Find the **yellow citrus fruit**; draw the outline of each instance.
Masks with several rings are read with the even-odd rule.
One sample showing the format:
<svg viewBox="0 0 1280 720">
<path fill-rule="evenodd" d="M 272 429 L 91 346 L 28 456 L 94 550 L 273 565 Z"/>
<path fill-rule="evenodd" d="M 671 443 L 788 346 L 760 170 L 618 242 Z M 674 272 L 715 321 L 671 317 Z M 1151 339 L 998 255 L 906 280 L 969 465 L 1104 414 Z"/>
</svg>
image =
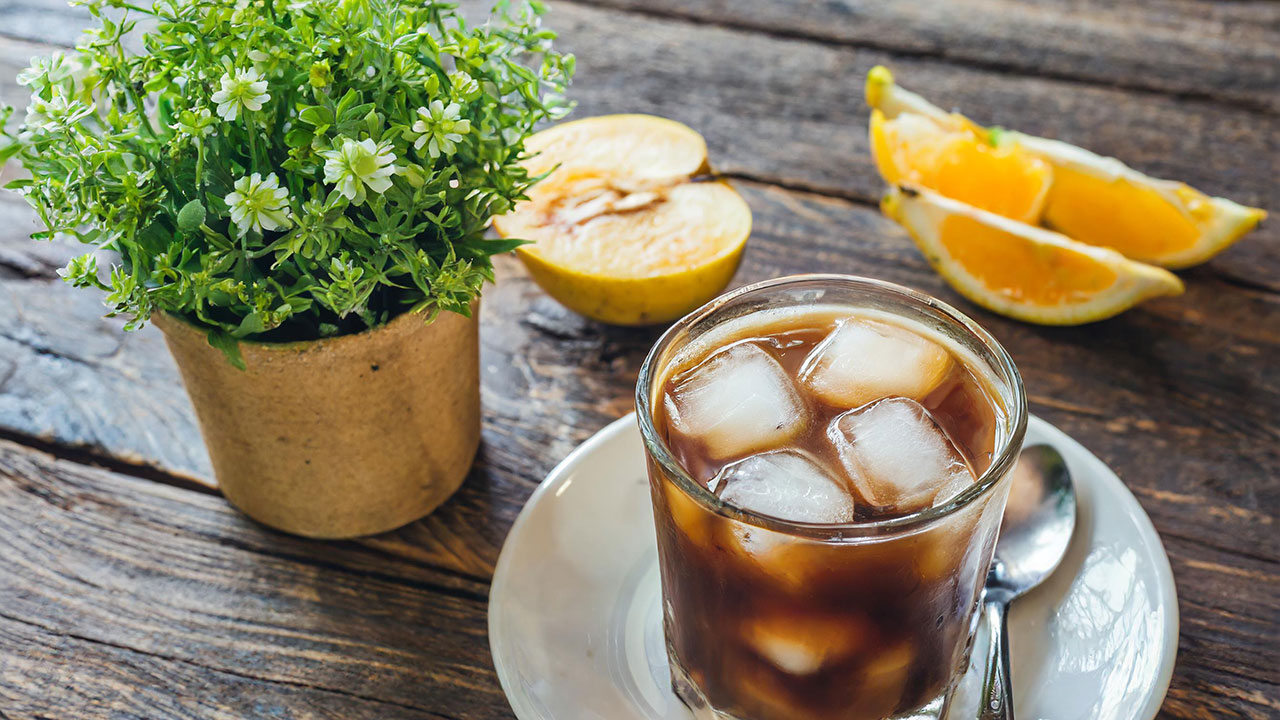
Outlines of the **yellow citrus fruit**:
<svg viewBox="0 0 1280 720">
<path fill-rule="evenodd" d="M 555 126 L 528 138 L 526 167 L 532 175 L 548 175 L 530 190 L 529 199 L 493 222 L 500 236 L 534 241 L 516 250 L 535 281 L 550 295 L 577 313 L 611 324 L 640 325 L 673 321 L 714 297 L 726 287 L 735 272 L 751 228 L 751 212 L 742 197 L 725 182 L 708 179 L 707 146 L 700 135 L 683 124 L 659 117 L 632 114 L 592 117 Z"/>
<path fill-rule="evenodd" d="M 868 74 L 865 91 L 872 109 L 872 152 L 880 153 L 876 143 L 876 111 L 882 115 L 881 131 L 888 139 L 891 121 L 912 128 L 912 134 L 939 138 L 954 137 L 967 130 L 972 136 L 994 138 L 993 147 L 1009 147 L 1006 164 L 1023 166 L 999 168 L 990 157 L 977 155 L 971 147 L 966 151 L 948 150 L 952 160 L 951 179 L 944 184 L 932 179 L 937 162 L 929 152 L 899 152 L 903 165 L 919 166 L 917 178 L 895 169 L 902 179 L 886 177 L 890 182 L 902 181 L 935 189 L 946 195 L 1015 219 L 1043 224 L 1082 242 L 1114 249 L 1130 258 L 1171 268 L 1183 268 L 1206 261 L 1235 242 L 1266 216 L 1264 211 L 1206 195 L 1182 183 L 1152 178 L 1114 160 L 1065 143 L 993 128 L 987 131 L 960 115 L 947 113 L 918 95 L 896 85 L 890 72 L 879 65 Z M 1033 205 L 1010 205 L 1010 199 L 1034 197 L 1036 175 L 1026 169 L 1026 159 L 1042 161 L 1052 169 L 1040 215 L 1032 216 Z M 994 172 L 1008 173 L 1002 181 L 990 182 Z"/>
<path fill-rule="evenodd" d="M 873 156 L 882 177 L 891 185 L 902 183 L 929 188 L 954 199 L 1023 222 L 1038 223 L 1053 177 L 1053 171 L 1046 162 L 1030 154 L 1007 134 L 994 133 L 977 128 L 955 115 L 943 122 L 913 113 L 904 113 L 888 120 L 882 111 L 874 109 L 870 123 L 870 140 Z"/>
<path fill-rule="evenodd" d="M 1114 250 L 1080 243 L 1056 232 L 1015 221 L 962 203 L 927 190 L 894 187 L 881 202 L 883 212 L 906 228 L 933 267 L 962 295 L 991 311 L 1029 322 L 1050 325 L 1076 325 L 1111 317 L 1149 298 L 1182 293 L 1183 282 L 1167 270 L 1125 258 Z"/>
</svg>

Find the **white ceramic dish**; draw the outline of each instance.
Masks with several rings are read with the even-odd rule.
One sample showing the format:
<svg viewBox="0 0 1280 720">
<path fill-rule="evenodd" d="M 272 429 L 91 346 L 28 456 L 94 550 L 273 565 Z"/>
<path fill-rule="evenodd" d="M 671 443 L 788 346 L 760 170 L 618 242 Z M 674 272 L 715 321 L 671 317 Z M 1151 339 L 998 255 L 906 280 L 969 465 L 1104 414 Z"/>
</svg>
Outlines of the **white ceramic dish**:
<svg viewBox="0 0 1280 720">
<path fill-rule="evenodd" d="M 517 519 L 502 549 L 491 590 L 489 616 L 491 650 L 498 677 L 519 720 L 690 720 L 692 716 L 670 690 L 662 634 L 657 556 L 643 449 L 633 414 L 606 427 L 569 455 L 539 486 Z M 1046 421 L 1031 417 L 1025 444 L 1050 443 L 1065 456 L 1079 495 L 1078 528 L 1071 548 L 1057 574 L 1014 606 L 1010 615 L 1016 709 L 1018 720 L 1149 720 L 1157 714 L 1171 677 L 1178 637 L 1177 603 L 1168 559 L 1150 521 L 1130 492 L 1104 463 Z M 951 718 L 972 717 L 978 670 L 972 666 L 952 708 Z M 985 647 L 985 629 L 974 646 Z"/>
</svg>

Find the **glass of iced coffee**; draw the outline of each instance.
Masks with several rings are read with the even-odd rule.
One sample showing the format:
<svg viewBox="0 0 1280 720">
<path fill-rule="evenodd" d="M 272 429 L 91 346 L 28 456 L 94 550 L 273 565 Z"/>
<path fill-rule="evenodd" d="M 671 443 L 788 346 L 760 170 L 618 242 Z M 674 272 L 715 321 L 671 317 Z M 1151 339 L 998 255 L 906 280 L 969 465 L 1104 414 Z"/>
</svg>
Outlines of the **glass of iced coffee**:
<svg viewBox="0 0 1280 720">
<path fill-rule="evenodd" d="M 1007 352 L 986 332 L 947 304 L 897 285 L 849 276 L 807 275 L 764 282 L 724 295 L 675 324 L 655 345 L 640 372 L 636 405 L 648 457 L 661 570 L 666 640 L 674 688 L 698 717 L 722 720 L 874 720 L 939 717 L 967 663 L 977 619 L 977 607 L 1026 424 L 1026 402 L 1021 380 Z"/>
</svg>

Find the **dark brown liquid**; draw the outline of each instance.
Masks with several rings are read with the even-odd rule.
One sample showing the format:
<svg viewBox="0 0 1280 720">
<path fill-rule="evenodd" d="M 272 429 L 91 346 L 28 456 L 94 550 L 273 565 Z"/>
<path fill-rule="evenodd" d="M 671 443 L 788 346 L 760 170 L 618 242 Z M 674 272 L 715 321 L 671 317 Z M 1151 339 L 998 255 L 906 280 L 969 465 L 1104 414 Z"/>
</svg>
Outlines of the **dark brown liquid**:
<svg viewBox="0 0 1280 720">
<path fill-rule="evenodd" d="M 967 656 L 981 579 L 989 562 L 1005 491 L 1003 487 L 917 532 L 866 538 L 807 538 L 766 530 L 714 512 L 653 465 L 651 471 L 666 611 L 666 628 L 677 688 L 689 704 L 705 703 L 743 720 L 877 720 L 919 708 L 941 696 Z M 1001 414 L 976 372 L 957 357 L 949 375 L 920 400 L 977 474 L 990 466 Z M 819 314 L 755 329 L 671 370 L 663 391 L 671 391 L 675 376 L 726 345 L 747 338 L 768 349 L 793 378 L 810 351 L 832 330 L 838 318 Z M 675 431 L 658 402 L 655 424 L 686 471 L 704 484 L 735 458 L 714 458 L 700 442 Z M 835 465 L 824 428 L 849 407 L 834 407 L 807 393 L 805 401 L 814 421 L 785 447 L 804 450 Z M 856 518 L 877 519 L 902 513 L 892 508 L 877 508 L 855 498 Z"/>
</svg>

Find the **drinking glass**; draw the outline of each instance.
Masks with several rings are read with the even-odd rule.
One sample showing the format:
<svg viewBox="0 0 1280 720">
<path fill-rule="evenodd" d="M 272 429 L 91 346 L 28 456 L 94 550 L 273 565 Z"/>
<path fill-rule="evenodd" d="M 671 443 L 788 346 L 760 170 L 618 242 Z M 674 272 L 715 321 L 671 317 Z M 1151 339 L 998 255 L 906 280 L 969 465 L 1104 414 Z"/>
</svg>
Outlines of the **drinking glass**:
<svg viewBox="0 0 1280 720">
<path fill-rule="evenodd" d="M 673 688 L 698 717 L 719 720 L 872 720 L 939 717 L 967 664 L 978 617 L 978 605 L 1026 424 L 1026 400 L 1021 378 L 1009 355 L 990 334 L 949 305 L 913 290 L 873 279 L 834 275 L 803 275 L 762 282 L 726 294 L 680 320 L 659 339 L 640 370 L 636 401 L 640 428 L 646 448 L 660 562 L 665 631 Z M 695 343 L 714 344 L 717 329 L 765 310 L 827 306 L 891 313 L 941 339 L 987 388 L 995 419 L 993 453 L 975 461 L 976 483 L 949 501 L 903 516 L 831 525 L 783 521 L 726 504 L 677 462 L 654 418 L 677 356 Z"/>
</svg>

